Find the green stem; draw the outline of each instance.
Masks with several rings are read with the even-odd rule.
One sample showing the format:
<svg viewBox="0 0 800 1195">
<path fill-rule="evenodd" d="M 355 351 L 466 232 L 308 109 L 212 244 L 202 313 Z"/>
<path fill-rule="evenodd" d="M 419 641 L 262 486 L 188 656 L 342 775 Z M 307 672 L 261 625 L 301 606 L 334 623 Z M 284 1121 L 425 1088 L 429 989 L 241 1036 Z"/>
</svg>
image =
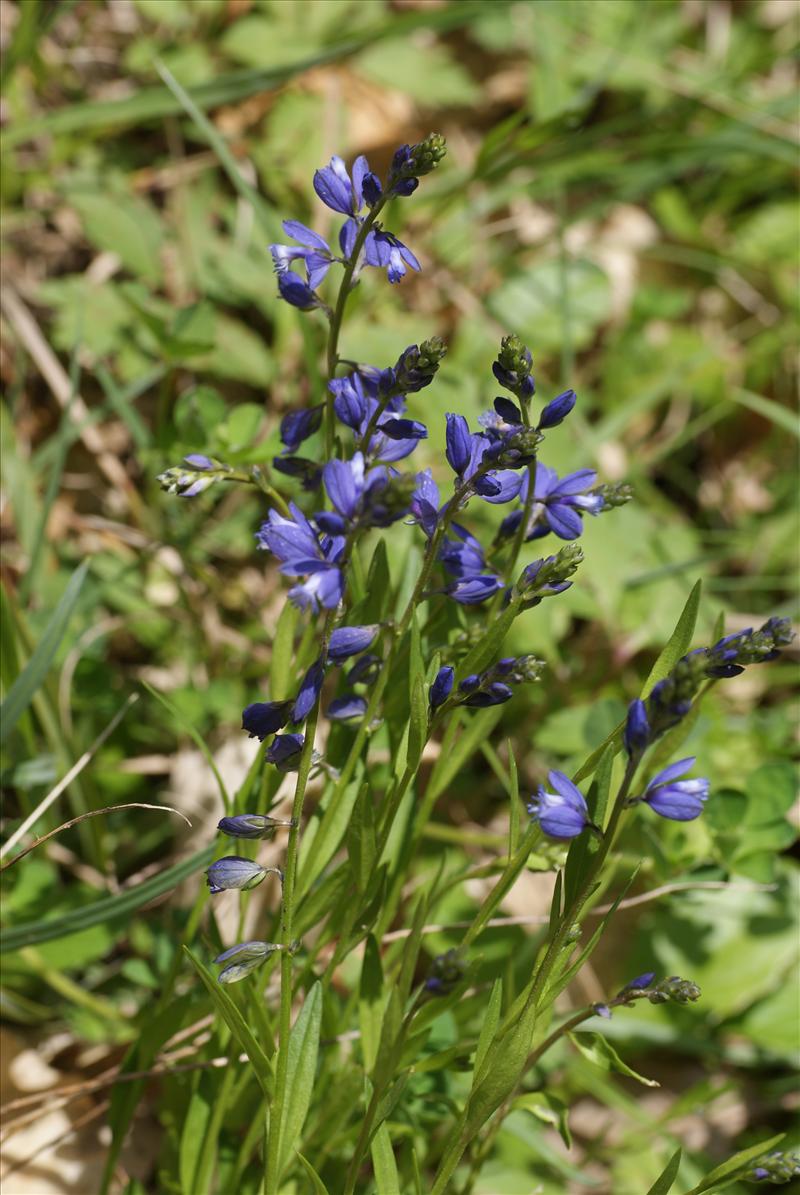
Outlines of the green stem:
<svg viewBox="0 0 800 1195">
<path fill-rule="evenodd" d="M 335 307 L 331 316 L 327 352 L 327 373 L 329 380 L 333 379 L 339 361 L 338 347 L 343 317 L 359 258 L 367 238 L 387 200 L 384 195 L 378 201 L 364 219 L 359 228 L 352 252 L 345 265 Z M 325 427 L 325 459 L 332 459 L 334 435 L 334 419 L 333 396 L 329 391 L 326 396 Z"/>
<path fill-rule="evenodd" d="M 311 770 L 315 737 L 319 715 L 320 700 L 319 696 L 306 722 L 304 742 L 299 764 L 291 816 L 293 823 L 289 831 L 283 882 L 280 943 L 284 948 L 281 952 L 280 968 L 281 982 L 279 1024 L 279 1040 L 274 1097 L 271 1109 L 265 1182 L 265 1195 L 278 1195 L 280 1177 L 278 1169 L 280 1145 L 280 1124 L 285 1100 L 288 1065 L 288 1049 L 291 1026 L 292 993 L 292 956 L 290 948 L 293 930 L 294 904 L 301 821 L 305 796 Z M 323 625 L 321 653 L 325 654 L 336 611 L 329 610 Z"/>
</svg>

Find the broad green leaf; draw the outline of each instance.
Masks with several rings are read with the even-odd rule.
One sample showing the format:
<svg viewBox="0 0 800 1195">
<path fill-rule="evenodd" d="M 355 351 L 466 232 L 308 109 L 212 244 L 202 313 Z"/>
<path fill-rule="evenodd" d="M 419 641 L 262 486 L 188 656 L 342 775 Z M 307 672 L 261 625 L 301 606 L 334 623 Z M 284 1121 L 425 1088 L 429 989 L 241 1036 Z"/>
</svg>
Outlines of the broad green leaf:
<svg viewBox="0 0 800 1195">
<path fill-rule="evenodd" d="M 784 1139 L 785 1134 L 780 1133 L 753 1147 L 740 1151 L 714 1169 L 698 1184 L 683 1195 L 704 1195 L 708 1192 L 721 1189 L 737 1179 L 757 1160 L 774 1148 Z"/>
<path fill-rule="evenodd" d="M 668 1162 L 661 1174 L 647 1192 L 647 1195 L 668 1195 L 672 1188 L 679 1169 L 682 1154 L 682 1150 L 678 1148 Z"/>
<path fill-rule="evenodd" d="M 67 199 L 79 214 L 88 240 L 99 249 L 117 254 L 128 269 L 149 283 L 156 284 L 161 280 L 162 271 L 160 253 L 163 236 L 161 220 L 152 205 L 141 196 L 128 193 L 118 186 L 106 192 L 94 183 L 89 190 L 71 189 L 67 191 Z"/>
<path fill-rule="evenodd" d="M 45 678 L 61 643 L 74 610 L 88 569 L 88 562 L 84 561 L 72 575 L 38 643 L 26 665 L 14 682 L 0 708 L 0 742 L 4 742 L 32 700 Z"/>
<path fill-rule="evenodd" d="M 688 598 L 671 637 L 658 657 L 642 689 L 642 697 L 648 696 L 657 682 L 666 677 L 678 662 L 688 651 L 691 645 L 697 620 L 702 591 L 702 580 L 697 580 Z"/>
<path fill-rule="evenodd" d="M 3 930 L 0 934 L 0 954 L 76 933 L 98 924 L 130 916 L 133 912 L 172 889 L 185 879 L 211 862 L 217 850 L 216 844 L 212 843 L 188 858 L 145 881 L 110 897 L 104 898 L 57 918 L 26 923 Z"/>
<path fill-rule="evenodd" d="M 571 1041 L 585 1058 L 602 1069 L 615 1071 L 632 1078 L 649 1087 L 657 1087 L 661 1085 L 657 1082 L 640 1075 L 626 1064 L 619 1056 L 606 1038 L 599 1034 L 586 1032 L 568 1034 Z"/>
<path fill-rule="evenodd" d="M 271 1063 L 231 995 L 196 957 L 188 947 L 184 946 L 185 951 L 211 998 L 216 1010 L 225 1022 L 242 1051 L 246 1053 L 253 1066 L 255 1074 L 267 1098 L 271 1097 L 273 1076 Z"/>
<path fill-rule="evenodd" d="M 308 993 L 302 1008 L 291 1030 L 288 1047 L 288 1058 L 284 1106 L 281 1110 L 278 1171 L 281 1175 L 287 1166 L 303 1128 L 310 1103 L 316 1071 L 323 1003 L 323 990 L 320 982 L 315 982 Z"/>
</svg>

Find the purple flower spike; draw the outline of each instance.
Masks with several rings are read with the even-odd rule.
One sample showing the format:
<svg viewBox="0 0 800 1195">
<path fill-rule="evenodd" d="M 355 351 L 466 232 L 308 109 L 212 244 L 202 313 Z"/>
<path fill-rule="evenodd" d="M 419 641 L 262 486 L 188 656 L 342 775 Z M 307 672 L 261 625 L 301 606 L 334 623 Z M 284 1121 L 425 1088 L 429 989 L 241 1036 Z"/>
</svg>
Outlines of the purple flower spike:
<svg viewBox="0 0 800 1195">
<path fill-rule="evenodd" d="M 529 813 L 539 824 L 544 833 L 556 839 L 570 839 L 581 833 L 589 821 L 587 805 L 581 792 L 565 774 L 559 771 L 551 771 L 548 775 L 549 783 L 555 791 L 550 793 L 541 785 L 527 807 Z"/>
<path fill-rule="evenodd" d="M 429 690 L 429 702 L 431 710 L 435 710 L 447 700 L 453 688 L 455 673 L 453 666 L 443 666 L 439 670 Z"/>
<path fill-rule="evenodd" d="M 659 816 L 672 820 L 681 821 L 692 821 L 701 814 L 709 793 L 710 783 L 704 778 L 681 780 L 677 779 L 692 768 L 696 757 L 688 757 L 669 766 L 656 775 L 647 786 L 643 799 Z"/>
<path fill-rule="evenodd" d="M 367 649 L 373 643 L 379 628 L 377 624 L 349 627 L 345 626 L 335 629 L 330 636 L 328 651 L 329 659 L 334 663 L 340 663 L 351 656 L 356 655 Z"/>
<path fill-rule="evenodd" d="M 242 729 L 247 731 L 251 738 L 258 738 L 261 742 L 268 736 L 275 733 L 283 727 L 288 720 L 291 703 L 287 701 L 276 702 L 252 703 L 245 708 L 242 715 Z"/>
</svg>

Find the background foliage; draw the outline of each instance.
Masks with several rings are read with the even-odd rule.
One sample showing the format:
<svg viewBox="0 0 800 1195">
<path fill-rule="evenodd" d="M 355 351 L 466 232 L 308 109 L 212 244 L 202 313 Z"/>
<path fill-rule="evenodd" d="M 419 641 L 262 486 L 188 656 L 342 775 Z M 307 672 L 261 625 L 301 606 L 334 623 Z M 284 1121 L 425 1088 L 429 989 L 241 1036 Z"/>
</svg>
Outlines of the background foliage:
<svg viewBox="0 0 800 1195">
<path fill-rule="evenodd" d="M 32 1153 L 52 1190 L 198 1191 L 259 1189 L 249 1132 L 257 1087 L 249 1068 L 200 1066 L 232 1049 L 180 947 L 186 941 L 201 959 L 236 930 L 234 898 L 211 919 L 197 870 L 222 804 L 207 756 L 233 791 L 255 755 L 237 727 L 242 706 L 293 681 L 269 650 L 282 597 L 276 570 L 252 549 L 263 507 L 254 492 L 229 489 L 184 504 L 160 494 L 153 477 L 187 451 L 206 450 L 236 464 L 274 454 L 280 415 L 317 395 L 319 341 L 276 296 L 267 246 L 285 215 L 327 231 L 309 177 L 333 153 L 366 153 L 382 172 L 395 146 L 437 128 L 449 138 L 448 161 L 397 214 L 424 270 L 392 290 L 368 278 L 353 299 L 343 354 L 386 365 L 409 343 L 439 332 L 451 349 L 424 406 L 432 430 L 454 409 L 473 419 L 495 394 L 489 368 L 501 334 L 515 330 L 533 347 L 540 393 L 575 387 L 580 405 L 547 460 L 560 470 L 595 465 L 604 479 L 633 481 L 637 500 L 588 527 L 580 584 L 515 627 L 509 651 L 534 651 L 550 664 L 544 681 L 516 698 L 505 719 L 525 793 L 551 765 L 570 772 L 616 723 L 666 639 L 695 579 L 705 582 L 697 642 L 708 641 L 721 614 L 728 631 L 791 612 L 797 533 L 794 383 L 797 232 L 793 4 L 608 0 L 392 4 L 377 0 L 157 0 L 28 3 L 2 7 L 4 306 L 2 678 L 6 693 L 33 656 L 41 683 L 16 685 L 17 722 L 4 724 L 5 837 L 87 750 L 92 759 L 35 827 L 40 834 L 85 811 L 132 801 L 174 804 L 193 821 L 190 831 L 173 815 L 131 809 L 86 821 L 34 852 L 5 875 L 3 1005 L 9 1054 L 22 1052 L 5 1097 L 22 1099 L 33 1045 L 49 1065 L 38 1098 L 13 1110 L 8 1192 L 29 1191 Z M 640 885 L 731 881 L 630 908 L 571 990 L 572 1004 L 598 999 L 646 968 L 694 978 L 704 998 L 689 1010 L 637 1004 L 604 1030 L 633 1067 L 663 1084 L 647 1090 L 565 1046 L 548 1061 L 550 1101 L 533 1098 L 511 1116 L 476 1190 L 488 1195 L 589 1190 L 639 1195 L 668 1159 L 653 1150 L 653 1125 L 689 1147 L 680 1175 L 689 1186 L 714 1162 L 787 1126 L 791 1110 L 798 992 L 789 810 L 794 800 L 790 655 L 729 683 L 706 702 L 688 745 L 714 786 L 703 823 L 635 828 L 623 845 L 644 862 Z M 492 864 L 508 833 L 507 750 L 496 742 L 450 779 L 415 867 L 422 882 L 443 860 Z M 420 1072 L 399 1130 L 412 1142 L 464 1088 L 457 1066 Z M 505 925 L 482 936 L 475 983 L 533 962 L 532 925 Z M 505 915 L 546 915 L 552 858 L 535 858 L 500 910 Z M 457 1045 L 487 993 L 475 1005 L 448 1010 L 433 1025 L 431 1056 Z M 347 1147 L 317 1107 L 303 1138 L 314 1161 Z M 441 926 L 471 918 L 484 892 L 477 881 L 437 905 Z M 163 1070 L 165 1058 L 184 1070 L 169 1078 L 102 1085 L 115 1070 Z M 456 929 L 425 936 L 427 958 L 459 942 Z M 192 95 L 193 115 L 159 76 L 160 63 Z M 392 568 L 400 570 L 409 541 L 403 530 L 389 537 Z M 92 746 L 132 693 L 139 698 L 105 742 Z M 572 1152 L 557 1135 L 561 1105 L 571 1105 Z M 59 1107 L 55 1087 L 82 1082 L 78 1099 Z M 339 984 L 352 992 L 361 966 L 346 959 Z M 266 915 L 260 893 L 247 910 L 248 926 Z M 321 1080 L 335 1083 L 336 1043 Z"/>
</svg>

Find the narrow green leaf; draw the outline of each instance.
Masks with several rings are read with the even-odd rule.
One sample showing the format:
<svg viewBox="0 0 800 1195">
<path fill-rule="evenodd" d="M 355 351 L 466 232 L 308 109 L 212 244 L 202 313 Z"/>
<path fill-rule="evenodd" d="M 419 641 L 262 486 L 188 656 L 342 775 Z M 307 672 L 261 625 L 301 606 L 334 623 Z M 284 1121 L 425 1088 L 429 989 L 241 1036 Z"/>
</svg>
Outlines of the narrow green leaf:
<svg viewBox="0 0 800 1195">
<path fill-rule="evenodd" d="M 462 768 L 467 759 L 479 748 L 481 740 L 489 736 L 502 715 L 502 705 L 469 714 L 466 727 L 456 742 L 452 741 L 457 731 L 456 714 L 453 715 L 454 720 L 448 727 L 442 749 L 431 774 L 425 796 L 426 803 L 432 803 L 449 785 Z M 450 731 L 453 726 L 452 737 Z"/>
<path fill-rule="evenodd" d="M 214 152 L 232 185 L 239 195 L 250 203 L 265 235 L 271 238 L 280 236 L 280 223 L 276 213 L 240 172 L 237 162 L 217 128 L 208 118 L 190 95 L 175 78 L 163 62 L 156 61 L 156 67 L 163 80 Z"/>
<path fill-rule="evenodd" d="M 299 616 L 298 608 L 292 602 L 286 601 L 278 619 L 272 646 L 270 669 L 270 699 L 280 701 L 289 697 L 295 684 L 294 654 L 294 638 Z"/>
<path fill-rule="evenodd" d="M 518 772 L 511 738 L 508 742 L 509 773 L 510 777 L 509 794 L 509 841 L 508 853 L 511 858 L 518 848 L 522 831 L 522 804 L 520 800 Z"/>
<path fill-rule="evenodd" d="M 270 1099 L 272 1088 L 272 1067 L 270 1062 L 232 997 L 200 961 L 196 957 L 188 947 L 184 945 L 184 950 L 209 994 L 216 1010 L 225 1022 L 242 1051 L 246 1053 L 253 1066 L 254 1072 L 266 1096 Z"/>
<path fill-rule="evenodd" d="M 466 1111 L 464 1125 L 461 1135 L 462 1142 L 470 1140 L 511 1093 L 521 1077 L 526 1059 L 530 1051 L 537 1015 L 536 1007 L 532 1004 L 526 1008 L 514 1026 L 499 1040 L 495 1038 L 487 1051 L 480 1076 L 475 1072 Z"/>
<path fill-rule="evenodd" d="M 283 1173 L 291 1158 L 296 1143 L 300 1137 L 310 1103 L 316 1071 L 323 1003 L 322 985 L 318 980 L 310 989 L 289 1037 L 285 1103 L 281 1110 L 278 1171 L 279 1175 Z"/>
<path fill-rule="evenodd" d="M 428 707 L 423 678 L 418 674 L 414 681 L 411 697 L 411 703 L 406 767 L 416 772 L 427 739 L 428 729 Z"/>
<path fill-rule="evenodd" d="M 400 1181 L 388 1126 L 384 1120 L 372 1138 L 371 1147 L 371 1152 L 377 1195 L 396 1195 L 401 1189 Z"/>
<path fill-rule="evenodd" d="M 702 580 L 697 580 L 688 598 L 674 630 L 670 638 L 657 659 L 642 689 L 642 697 L 648 696 L 656 683 L 666 677 L 672 670 L 679 659 L 687 653 L 691 645 L 697 620 L 702 590 Z"/>
<path fill-rule="evenodd" d="M 329 1191 L 312 1165 L 299 1151 L 296 1151 L 296 1156 L 303 1167 L 312 1184 L 314 1195 L 330 1195 Z"/>
<path fill-rule="evenodd" d="M 321 816 L 315 815 L 305 828 L 300 849 L 297 894 L 298 900 L 306 894 L 327 865 L 344 838 L 361 785 L 360 775 L 343 789 L 336 787 L 326 797 L 324 807 L 319 812 Z"/>
<path fill-rule="evenodd" d="M 549 916 L 549 932 L 551 936 L 556 929 L 562 913 L 563 870 L 559 870 L 556 875 Z"/>
<path fill-rule="evenodd" d="M 581 1032 L 568 1034 L 569 1038 L 581 1054 L 589 1061 L 605 1070 L 612 1070 L 632 1078 L 649 1087 L 658 1087 L 660 1084 L 639 1074 L 627 1065 L 619 1056 L 606 1038 L 597 1033 Z"/>
<path fill-rule="evenodd" d="M 392 588 L 386 543 L 382 537 L 377 543 L 368 569 L 365 604 L 361 616 L 364 623 L 369 624 L 385 620 L 388 615 L 392 598 Z"/>
<path fill-rule="evenodd" d="M 499 1023 L 502 1004 L 503 987 L 502 979 L 498 978 L 494 982 L 490 996 L 484 1015 L 476 1048 L 473 1069 L 474 1076 L 477 1080 L 482 1074 L 482 1068 Z"/>
<path fill-rule="evenodd" d="M 0 933 L 0 954 L 66 936 L 105 922 L 130 917 L 133 912 L 174 888 L 185 879 L 211 862 L 217 849 L 216 844 L 212 843 L 188 858 L 145 881 L 110 897 L 103 898 L 53 920 L 39 920 L 8 928 Z"/>
<path fill-rule="evenodd" d="M 665 1168 L 648 1191 L 646 1195 L 667 1195 L 671 1190 L 678 1172 L 682 1155 L 682 1151 L 679 1147 L 669 1160 Z"/>
<path fill-rule="evenodd" d="M 502 613 L 490 625 L 488 629 L 457 666 L 457 681 L 463 680 L 466 676 L 480 672 L 499 657 L 501 647 L 508 631 L 519 613 L 518 603 L 512 600 Z"/>
<path fill-rule="evenodd" d="M 351 870 L 358 892 L 362 894 L 366 892 L 373 873 L 376 860 L 376 836 L 374 812 L 374 796 L 370 786 L 366 781 L 362 787 L 352 813 L 347 831 L 348 856 Z"/>
<path fill-rule="evenodd" d="M 194 742 L 205 758 L 213 774 L 220 792 L 226 813 L 230 813 L 232 806 L 229 794 L 209 748 L 202 737 L 176 706 L 146 681 L 141 681 L 144 687 L 172 716 L 180 727 Z"/>
<path fill-rule="evenodd" d="M 780 1133 L 755 1146 L 738 1152 L 713 1170 L 697 1185 L 683 1195 L 704 1195 L 708 1192 L 721 1189 L 742 1176 L 743 1172 L 747 1170 L 751 1164 L 777 1146 L 785 1137 L 785 1133 Z"/>
<path fill-rule="evenodd" d="M 74 611 L 88 568 L 88 562 L 84 561 L 72 575 L 47 625 L 43 634 L 26 665 L 14 682 L 0 708 L 0 742 L 4 742 L 29 704 L 45 678 L 61 643 L 71 617 Z"/>
<path fill-rule="evenodd" d="M 564 1102 L 552 1095 L 545 1092 L 532 1092 L 516 1098 L 512 1106 L 513 1110 L 521 1109 L 529 1112 L 542 1122 L 556 1128 L 568 1149 L 571 1148 L 571 1135 L 568 1123 L 568 1109 Z"/>
<path fill-rule="evenodd" d="M 623 887 L 618 893 L 610 909 L 601 920 L 595 929 L 586 945 L 571 965 L 562 974 L 559 968 L 554 968 L 552 978 L 546 989 L 544 1003 L 550 1003 L 571 982 L 591 956 L 598 944 L 608 925 L 614 916 L 619 905 L 626 895 L 639 872 L 639 864 L 635 869 Z"/>
<path fill-rule="evenodd" d="M 363 958 L 359 990 L 359 1021 L 362 1056 L 365 1072 L 370 1073 L 374 1066 L 380 1039 L 381 1026 L 385 1001 L 383 973 L 379 949 L 374 935 L 367 936 Z"/>
</svg>

